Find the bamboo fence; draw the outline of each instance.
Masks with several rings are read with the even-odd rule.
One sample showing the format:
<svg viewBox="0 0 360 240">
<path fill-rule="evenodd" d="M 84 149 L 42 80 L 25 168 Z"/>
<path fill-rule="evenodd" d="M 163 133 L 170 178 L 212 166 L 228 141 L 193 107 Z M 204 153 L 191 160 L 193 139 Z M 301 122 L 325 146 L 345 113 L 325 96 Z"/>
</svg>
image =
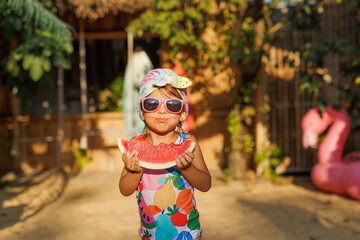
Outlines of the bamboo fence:
<svg viewBox="0 0 360 240">
<path fill-rule="evenodd" d="M 343 1 L 342 4 L 326 4 L 320 20 L 320 26 L 315 29 L 302 31 L 290 30 L 284 31 L 284 40 L 275 46 L 267 46 L 268 57 L 263 59 L 265 64 L 265 69 L 269 79 L 274 81 L 272 92 L 270 96 L 272 109 L 270 113 L 269 128 L 271 142 L 278 144 L 283 148 L 283 156 L 289 156 L 292 162 L 287 172 L 308 172 L 316 162 L 316 150 L 304 150 L 301 143 L 302 134 L 300 124 L 302 116 L 311 108 L 317 106 L 315 99 L 308 94 L 301 94 L 299 90 L 299 70 L 304 67 L 298 52 L 293 51 L 294 47 L 305 42 L 311 42 L 315 45 L 319 43 L 325 38 L 333 42 L 339 39 L 339 37 L 348 37 L 353 44 L 359 46 L 359 39 L 356 38 L 355 25 L 356 22 L 355 15 L 351 13 L 351 7 L 349 1 Z M 331 77 L 334 84 L 338 86 L 342 86 L 350 80 L 341 75 L 339 57 L 333 53 L 329 53 L 324 59 L 324 69 L 326 69 Z M 344 103 L 344 95 L 334 87 L 326 86 L 321 93 L 326 101 L 332 104 L 340 104 Z M 354 149 L 360 149 L 360 133 L 353 132 L 348 135 Z"/>
</svg>

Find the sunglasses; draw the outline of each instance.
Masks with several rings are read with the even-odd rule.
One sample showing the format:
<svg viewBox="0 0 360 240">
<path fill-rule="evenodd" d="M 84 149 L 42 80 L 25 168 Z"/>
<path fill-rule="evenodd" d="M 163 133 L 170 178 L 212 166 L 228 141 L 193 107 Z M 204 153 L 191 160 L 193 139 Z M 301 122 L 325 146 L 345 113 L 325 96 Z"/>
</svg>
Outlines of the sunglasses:
<svg viewBox="0 0 360 240">
<path fill-rule="evenodd" d="M 184 105 L 184 101 L 183 100 L 175 99 L 167 99 L 165 100 L 161 99 L 161 100 L 154 98 L 141 98 L 140 101 L 142 108 L 145 112 L 154 112 L 160 108 L 161 103 L 164 103 L 164 105 L 166 109 L 169 113 L 180 113 L 182 110 Z"/>
</svg>

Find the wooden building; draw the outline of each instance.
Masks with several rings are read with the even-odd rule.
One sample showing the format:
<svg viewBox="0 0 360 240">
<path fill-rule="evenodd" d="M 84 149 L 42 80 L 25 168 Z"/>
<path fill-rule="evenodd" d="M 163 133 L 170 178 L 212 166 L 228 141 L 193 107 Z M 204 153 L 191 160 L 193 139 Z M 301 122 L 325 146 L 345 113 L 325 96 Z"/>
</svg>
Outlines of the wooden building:
<svg viewBox="0 0 360 240">
<path fill-rule="evenodd" d="M 0 122 L 1 155 L 0 170 L 20 169 L 27 170 L 39 170 L 59 165 L 68 171 L 78 169 L 73 151 L 82 144 L 80 140 L 86 135 L 87 154 L 92 159 L 87 167 L 94 170 L 121 169 L 120 153 L 117 147 L 117 138 L 126 136 L 123 112 L 98 112 L 96 108 L 96 96 L 101 89 L 119 74 L 123 74 L 134 44 L 139 44 L 146 49 L 152 60 L 154 67 L 171 67 L 164 56 L 162 49 L 166 48 L 166 42 L 159 40 L 155 35 L 147 34 L 141 39 L 133 39 L 124 28 L 145 9 L 151 5 L 152 1 L 128 0 L 104 0 L 94 1 L 72 0 L 58 0 L 59 16 L 75 28 L 73 63 L 72 71 L 63 71 L 64 90 L 63 95 L 64 99 L 62 105 L 67 107 L 60 111 L 56 108 L 49 112 L 49 108 L 43 107 L 35 116 L 24 114 L 17 116 L 17 121 L 7 112 Z M 317 32 L 301 33 L 288 29 L 284 41 L 275 46 L 266 46 L 264 50 L 269 54 L 263 59 L 264 71 L 261 76 L 265 83 L 271 78 L 274 80 L 273 93 L 270 97 L 271 110 L 269 114 L 261 114 L 260 108 L 256 117 L 255 136 L 258 145 L 268 139 L 284 148 L 282 157 L 289 156 L 292 161 L 288 171 L 292 173 L 309 171 L 316 161 L 315 151 L 304 150 L 301 145 L 301 137 L 300 120 L 306 111 L 317 104 L 310 96 L 301 94 L 298 89 L 299 81 L 298 73 L 302 63 L 298 53 L 292 51 L 293 46 L 304 40 L 304 34 L 314 42 L 320 38 Z M 233 84 L 228 78 L 236 73 L 230 70 L 214 76 L 211 69 L 198 69 L 191 74 L 195 83 L 202 87 L 193 90 L 192 96 L 195 118 L 194 133 L 198 140 L 210 169 L 217 170 L 226 164 L 230 142 L 226 118 L 233 104 L 234 98 L 230 90 Z M 349 17 L 337 22 L 333 19 L 340 19 L 344 12 L 349 11 L 349 6 L 344 3 L 340 6 L 327 6 L 322 17 L 322 36 L 332 36 L 331 29 L 335 26 L 339 27 L 353 24 Z M 326 64 L 340 84 L 344 81 L 339 74 L 339 65 L 336 61 L 336 56 L 331 56 Z M 324 94 L 334 101 L 341 101 L 341 96 L 335 90 L 327 89 Z M 360 149 L 360 133 L 351 133 L 355 148 Z M 268 92 L 265 86 L 260 86 L 256 92 L 259 99 Z M 16 142 L 17 149 L 13 147 L 10 140 L 14 137 L 15 124 L 19 130 Z M 4 106 L 9 99 L 0 94 L 0 107 Z M 8 156 L 11 149 L 16 150 L 19 155 L 15 158 Z M 44 99 L 38 99 L 37 105 L 43 106 Z M 49 106 L 57 104 L 57 100 L 53 103 L 48 99 Z M 35 110 L 23 109 L 25 114 Z M 58 87 L 52 91 L 57 94 Z M 296 64 L 290 65 L 291 60 Z"/>
</svg>

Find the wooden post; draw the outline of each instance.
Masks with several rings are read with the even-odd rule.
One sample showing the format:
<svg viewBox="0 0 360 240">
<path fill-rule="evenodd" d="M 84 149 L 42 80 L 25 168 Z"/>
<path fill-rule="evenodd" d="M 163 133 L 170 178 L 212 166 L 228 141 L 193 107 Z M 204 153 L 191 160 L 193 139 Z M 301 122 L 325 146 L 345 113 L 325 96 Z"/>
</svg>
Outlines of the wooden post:
<svg viewBox="0 0 360 240">
<path fill-rule="evenodd" d="M 255 121 L 255 153 L 264 153 L 266 149 L 270 143 L 268 135 L 268 115 L 266 109 L 263 107 L 266 102 L 265 97 L 267 93 L 267 88 L 266 75 L 264 69 L 264 64 L 261 65 L 257 78 L 261 78 L 255 90 L 255 106 L 256 110 Z M 269 159 L 265 159 L 264 161 L 256 166 L 256 175 L 260 177 L 264 172 L 264 168 L 270 164 Z"/>
<path fill-rule="evenodd" d="M 129 95 L 128 99 L 131 101 L 128 101 L 129 107 L 129 112 L 127 113 L 129 116 L 130 128 L 128 129 L 129 133 L 129 136 L 133 136 L 134 132 L 133 112 L 133 93 L 134 89 L 133 84 L 134 86 L 133 79 L 133 68 L 132 64 L 133 58 L 133 36 L 131 32 L 127 32 L 127 36 L 128 54 L 128 64 L 129 68 L 130 85 L 129 83 L 130 88 L 128 90 Z"/>
<path fill-rule="evenodd" d="M 62 157 L 61 159 L 62 152 L 62 143 L 64 135 L 63 124 L 63 116 L 64 96 L 64 71 L 61 65 L 60 67 L 59 65 L 58 69 L 57 88 L 58 86 L 57 93 L 58 116 L 57 129 L 57 138 L 56 159 L 55 166 L 57 169 L 61 169 L 62 165 Z"/>
<path fill-rule="evenodd" d="M 255 90 L 255 104 L 256 108 L 255 125 L 255 144 L 256 152 L 259 153 L 264 152 L 266 145 L 269 144 L 268 131 L 268 114 L 264 108 L 264 104 L 266 103 L 264 97 L 267 93 L 267 84 L 266 79 L 261 79 L 260 83 L 257 86 Z M 262 66 L 259 72 L 258 77 L 261 78 L 265 78 L 266 76 L 264 69 L 264 66 Z"/>
<path fill-rule="evenodd" d="M 267 85 L 265 67 L 263 58 L 260 63 L 261 65 L 258 72 L 257 77 L 260 81 L 255 90 L 255 105 L 256 109 L 255 124 L 255 146 L 256 152 L 264 152 L 266 145 L 269 144 L 268 131 L 268 116 L 267 112 L 264 107 L 265 102 L 265 97 L 267 93 Z M 261 20 L 256 23 L 255 28 L 256 33 L 255 44 L 256 47 L 259 51 L 263 46 L 263 40 L 265 29 L 265 20 Z"/>
<path fill-rule="evenodd" d="M 23 172 L 23 161 L 24 159 L 22 158 L 19 146 L 20 130 L 20 129 L 18 118 L 19 114 L 20 116 L 21 106 L 21 102 L 19 98 L 17 96 L 17 88 L 12 89 L 11 98 L 11 106 L 14 122 L 14 133 L 12 145 L 11 150 L 11 154 L 15 159 L 16 164 L 15 162 L 16 167 L 18 165 Z"/>
<path fill-rule="evenodd" d="M 87 140 L 86 125 L 87 127 L 87 84 L 86 63 L 86 49 L 85 42 L 84 25 L 84 21 L 80 19 L 79 28 L 79 62 L 80 76 L 81 102 L 81 113 L 83 125 L 82 126 L 82 133 L 80 141 L 80 148 L 85 149 L 87 149 L 88 145 Z"/>
</svg>

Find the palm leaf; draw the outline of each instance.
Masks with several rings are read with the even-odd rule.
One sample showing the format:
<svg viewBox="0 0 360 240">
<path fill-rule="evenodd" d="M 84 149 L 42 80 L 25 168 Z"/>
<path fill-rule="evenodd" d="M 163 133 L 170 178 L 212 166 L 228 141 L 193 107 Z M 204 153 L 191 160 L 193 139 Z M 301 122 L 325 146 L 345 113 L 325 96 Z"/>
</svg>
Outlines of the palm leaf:
<svg viewBox="0 0 360 240">
<path fill-rule="evenodd" d="M 55 15 L 44 7 L 39 1 L 33 0 L 8 0 L 7 5 L 10 9 L 20 16 L 25 22 L 30 23 L 35 27 L 43 31 L 47 31 L 51 33 L 55 38 L 66 39 L 70 38 L 72 33 L 74 30 L 71 26 L 66 23 L 62 21 Z"/>
</svg>

